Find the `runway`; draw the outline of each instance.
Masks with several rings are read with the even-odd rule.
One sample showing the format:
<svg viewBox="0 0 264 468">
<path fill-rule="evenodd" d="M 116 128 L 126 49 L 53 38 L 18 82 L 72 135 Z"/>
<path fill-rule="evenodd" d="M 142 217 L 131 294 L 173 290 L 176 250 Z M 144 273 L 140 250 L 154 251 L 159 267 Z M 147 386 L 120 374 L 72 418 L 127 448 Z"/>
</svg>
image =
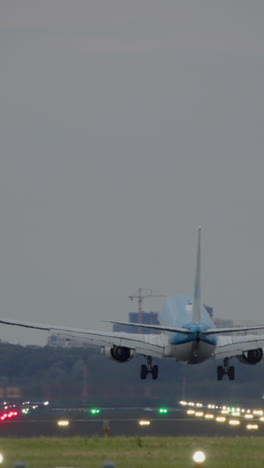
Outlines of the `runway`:
<svg viewBox="0 0 264 468">
<path fill-rule="evenodd" d="M 210 419 L 188 414 L 186 409 L 179 404 L 176 408 L 171 408 L 164 413 L 160 413 L 158 408 L 135 408 L 105 407 L 98 409 L 96 413 L 92 413 L 91 409 L 83 407 L 79 408 L 67 407 L 51 407 L 39 410 L 31 411 L 27 414 L 21 414 L 17 418 L 0 422 L 0 437 L 16 437 L 59 436 L 63 437 L 76 436 L 90 437 L 95 436 L 102 437 L 106 435 L 110 437 L 121 436 L 170 436 L 174 437 L 187 436 L 202 436 L 206 437 L 215 436 L 232 437 L 236 435 L 244 435 L 248 432 L 246 423 L 256 423 L 258 416 L 249 421 L 240 419 L 238 425 L 231 425 L 229 420 L 235 420 L 231 413 L 225 424 L 217 424 L 216 419 L 217 413 Z M 264 435 L 264 423 L 258 425 L 257 435 Z M 57 425 L 59 420 L 68 421 L 68 425 L 62 426 Z"/>
</svg>

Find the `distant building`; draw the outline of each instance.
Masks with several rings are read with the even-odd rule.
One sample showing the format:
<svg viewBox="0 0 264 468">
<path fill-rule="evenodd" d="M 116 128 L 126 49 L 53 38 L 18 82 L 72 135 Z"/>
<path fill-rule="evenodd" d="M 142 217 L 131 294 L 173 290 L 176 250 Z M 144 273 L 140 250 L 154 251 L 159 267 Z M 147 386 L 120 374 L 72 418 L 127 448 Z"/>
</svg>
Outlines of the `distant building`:
<svg viewBox="0 0 264 468">
<path fill-rule="evenodd" d="M 151 325 L 160 325 L 158 318 L 158 312 L 142 312 L 141 314 L 142 318 L 142 322 L 140 322 L 140 314 L 137 312 L 130 312 L 129 315 L 129 322 L 132 323 L 138 323 L 139 327 L 133 327 L 128 325 L 124 325 L 114 324 L 113 327 L 113 331 L 115 332 L 138 333 L 142 333 L 142 330 L 140 326 L 140 323 Z M 160 334 L 159 330 L 144 328 L 144 334 Z"/>
<path fill-rule="evenodd" d="M 237 322 L 235 322 L 235 326 L 240 327 L 249 327 L 258 326 L 262 325 L 262 324 L 258 322 L 257 324 L 256 322 L 249 320 L 241 320 Z M 262 335 L 263 333 L 263 329 L 257 329 L 255 330 L 251 330 L 247 331 L 239 332 L 236 334 L 245 335 L 249 334 L 256 335 Z"/>
<path fill-rule="evenodd" d="M 230 328 L 234 327 L 234 321 L 230 319 L 226 319 L 218 318 L 216 317 L 214 320 L 215 326 L 218 328 Z"/>
<path fill-rule="evenodd" d="M 139 325 L 138 327 L 126 325 L 113 324 L 113 331 L 116 332 L 137 333 L 152 334 L 160 334 L 160 330 L 148 328 L 141 329 L 140 323 L 144 324 L 153 325 L 160 325 L 158 317 L 158 312 L 142 312 L 142 322 L 140 322 L 140 316 L 139 312 L 129 312 L 129 323 L 138 323 Z M 214 308 L 209 306 L 204 305 L 209 315 L 213 318 L 213 314 Z"/>
</svg>

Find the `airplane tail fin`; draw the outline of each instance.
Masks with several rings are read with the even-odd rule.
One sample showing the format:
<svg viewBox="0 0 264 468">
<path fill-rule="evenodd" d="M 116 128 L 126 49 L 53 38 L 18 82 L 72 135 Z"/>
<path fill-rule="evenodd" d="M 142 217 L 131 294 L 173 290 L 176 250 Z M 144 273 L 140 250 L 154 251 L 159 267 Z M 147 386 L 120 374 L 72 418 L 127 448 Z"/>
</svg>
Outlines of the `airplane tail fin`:
<svg viewBox="0 0 264 468">
<path fill-rule="evenodd" d="M 200 322 L 200 317 L 201 313 L 200 309 L 201 295 L 201 227 L 199 227 L 198 230 L 198 245 L 197 249 L 196 268 L 195 278 L 194 295 L 193 299 L 192 316 L 192 320 L 195 324 Z"/>
</svg>

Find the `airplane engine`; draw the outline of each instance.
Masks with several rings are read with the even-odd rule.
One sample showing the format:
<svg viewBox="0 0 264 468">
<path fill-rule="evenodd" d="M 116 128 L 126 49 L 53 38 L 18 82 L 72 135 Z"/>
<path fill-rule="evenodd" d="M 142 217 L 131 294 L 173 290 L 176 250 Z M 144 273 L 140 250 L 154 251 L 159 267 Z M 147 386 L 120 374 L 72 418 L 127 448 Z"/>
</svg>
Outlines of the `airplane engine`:
<svg viewBox="0 0 264 468">
<path fill-rule="evenodd" d="M 258 349 L 246 351 L 241 356 L 237 356 L 237 358 L 241 363 L 245 364 L 254 365 L 260 362 L 263 358 L 263 350 L 262 348 L 258 348 Z"/>
<path fill-rule="evenodd" d="M 102 350 L 107 358 L 115 361 L 121 363 L 126 362 L 130 360 L 134 357 L 134 351 L 129 348 L 121 346 L 115 346 L 111 347 L 106 347 Z"/>
</svg>

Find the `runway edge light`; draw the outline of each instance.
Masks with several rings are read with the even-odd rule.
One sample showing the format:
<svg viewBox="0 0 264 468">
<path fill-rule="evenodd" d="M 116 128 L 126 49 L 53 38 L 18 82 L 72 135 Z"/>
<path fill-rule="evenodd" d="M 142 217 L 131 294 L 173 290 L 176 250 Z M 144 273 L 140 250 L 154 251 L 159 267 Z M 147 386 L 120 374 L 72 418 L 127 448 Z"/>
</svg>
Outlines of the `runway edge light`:
<svg viewBox="0 0 264 468">
<path fill-rule="evenodd" d="M 192 458 L 195 464 L 199 466 L 200 465 L 201 467 L 203 463 L 204 463 L 206 459 L 205 453 L 204 452 L 199 450 L 194 453 Z"/>
<path fill-rule="evenodd" d="M 168 412 L 168 408 L 162 407 L 158 409 L 158 413 L 161 414 L 167 414 Z"/>
<path fill-rule="evenodd" d="M 57 423 L 58 426 L 63 427 L 68 427 L 69 425 L 69 420 L 58 420 Z"/>
<path fill-rule="evenodd" d="M 92 408 L 89 410 L 90 414 L 95 415 L 96 415 L 100 414 L 101 410 L 97 408 Z"/>
</svg>

